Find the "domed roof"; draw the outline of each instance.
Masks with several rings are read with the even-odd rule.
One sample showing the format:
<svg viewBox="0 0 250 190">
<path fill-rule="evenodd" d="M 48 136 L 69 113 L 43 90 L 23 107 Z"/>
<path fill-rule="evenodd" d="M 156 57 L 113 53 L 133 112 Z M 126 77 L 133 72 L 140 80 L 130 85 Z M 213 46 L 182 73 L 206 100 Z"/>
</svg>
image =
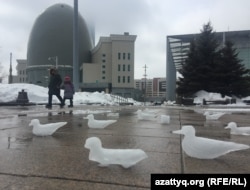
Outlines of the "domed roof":
<svg viewBox="0 0 250 190">
<path fill-rule="evenodd" d="M 55 64 L 48 60 L 49 57 L 58 56 L 58 65 L 73 65 L 73 23 L 74 9 L 68 5 L 64 4 L 55 4 L 44 11 L 36 20 L 31 31 L 28 43 L 27 56 L 27 65 L 30 66 L 46 65 Z M 90 51 L 92 48 L 91 40 L 87 26 L 83 18 L 79 14 L 78 18 L 79 34 L 79 63 L 90 62 Z"/>
</svg>

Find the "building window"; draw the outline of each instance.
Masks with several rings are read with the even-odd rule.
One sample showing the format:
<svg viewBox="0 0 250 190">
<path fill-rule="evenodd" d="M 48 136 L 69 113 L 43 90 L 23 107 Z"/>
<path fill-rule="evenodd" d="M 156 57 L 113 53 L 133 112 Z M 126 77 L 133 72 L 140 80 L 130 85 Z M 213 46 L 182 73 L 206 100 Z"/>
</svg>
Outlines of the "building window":
<svg viewBox="0 0 250 190">
<path fill-rule="evenodd" d="M 122 70 L 121 69 L 121 65 L 119 63 L 118 65 L 118 71 Z"/>
<path fill-rule="evenodd" d="M 130 71 L 130 65 L 128 65 L 128 71 Z"/>
<path fill-rule="evenodd" d="M 102 76 L 102 79 L 105 80 L 105 76 Z"/>
<path fill-rule="evenodd" d="M 103 57 L 106 57 L 106 54 L 102 54 Z"/>
<path fill-rule="evenodd" d="M 125 64 L 123 64 L 123 71 L 125 71 Z"/>
<path fill-rule="evenodd" d="M 126 54 L 124 52 L 123 54 L 123 60 L 125 60 L 125 58 Z"/>
<path fill-rule="evenodd" d="M 120 83 L 120 76 L 118 76 L 118 83 Z"/>
<path fill-rule="evenodd" d="M 127 77 L 127 82 L 130 83 L 130 76 Z"/>
<path fill-rule="evenodd" d="M 130 60 L 130 53 L 128 53 L 128 60 Z"/>
<path fill-rule="evenodd" d="M 105 65 L 102 65 L 102 68 L 105 69 L 106 68 Z"/>
<path fill-rule="evenodd" d="M 104 59 L 101 61 L 104 63 L 107 61 Z"/>
<path fill-rule="evenodd" d="M 102 71 L 102 74 L 105 74 L 105 71 Z"/>
<path fill-rule="evenodd" d="M 125 83 L 125 76 L 123 76 L 123 83 Z"/>
<path fill-rule="evenodd" d="M 121 53 L 118 53 L 118 58 L 120 61 L 121 57 Z"/>
</svg>

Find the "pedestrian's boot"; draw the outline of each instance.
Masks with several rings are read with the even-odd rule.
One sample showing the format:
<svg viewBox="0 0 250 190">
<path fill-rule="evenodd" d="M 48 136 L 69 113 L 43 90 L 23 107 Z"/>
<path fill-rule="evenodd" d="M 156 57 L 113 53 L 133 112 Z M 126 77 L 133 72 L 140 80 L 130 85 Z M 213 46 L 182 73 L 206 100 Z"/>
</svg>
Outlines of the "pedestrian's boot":
<svg viewBox="0 0 250 190">
<path fill-rule="evenodd" d="M 47 104 L 45 107 L 48 109 L 52 109 L 52 105 Z"/>
</svg>

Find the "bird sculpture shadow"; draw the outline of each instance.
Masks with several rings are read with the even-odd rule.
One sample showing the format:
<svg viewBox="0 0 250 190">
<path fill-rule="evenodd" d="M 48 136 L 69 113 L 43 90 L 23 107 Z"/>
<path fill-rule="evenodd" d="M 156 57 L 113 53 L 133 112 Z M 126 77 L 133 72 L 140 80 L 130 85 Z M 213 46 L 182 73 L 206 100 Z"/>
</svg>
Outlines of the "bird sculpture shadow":
<svg viewBox="0 0 250 190">
<path fill-rule="evenodd" d="M 184 136 L 183 140 L 182 141 L 182 148 L 184 151 L 188 156 L 200 159 L 213 159 L 226 154 L 230 152 L 247 149 L 250 148 L 248 145 L 225 141 L 218 140 L 195 136 L 195 129 L 194 127 L 190 125 L 185 125 L 187 126 L 182 126 L 182 129 L 180 130 L 173 131 L 173 133 L 178 134 L 183 134 Z"/>
<path fill-rule="evenodd" d="M 96 137 L 91 137 L 87 139 L 86 140 L 84 147 L 90 150 L 89 156 L 89 160 L 94 161 L 99 163 L 99 166 L 108 166 L 112 164 L 120 165 L 125 168 L 128 168 L 134 165 L 144 159 L 148 157 L 146 153 L 143 150 L 139 149 L 107 149 L 102 147 L 102 144 L 100 139 Z"/>
<path fill-rule="evenodd" d="M 94 115 L 93 114 L 89 114 L 86 118 L 85 116 L 84 119 L 88 119 L 88 126 L 89 128 L 102 129 L 118 121 L 116 120 L 98 120 L 94 119 Z"/>
<path fill-rule="evenodd" d="M 32 133 L 37 136 L 49 136 L 53 134 L 56 130 L 63 126 L 67 124 L 67 122 L 60 122 L 44 124 L 41 124 L 39 120 L 37 119 L 32 119 L 30 123 L 29 122 L 29 126 L 33 126 L 33 128 Z"/>
</svg>

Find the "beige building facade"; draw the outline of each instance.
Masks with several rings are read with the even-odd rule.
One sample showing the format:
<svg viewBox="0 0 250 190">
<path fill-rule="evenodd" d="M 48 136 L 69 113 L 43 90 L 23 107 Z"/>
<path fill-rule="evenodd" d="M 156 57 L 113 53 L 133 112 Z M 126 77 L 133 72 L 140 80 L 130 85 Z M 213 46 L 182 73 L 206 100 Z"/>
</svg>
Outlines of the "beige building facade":
<svg viewBox="0 0 250 190">
<path fill-rule="evenodd" d="M 134 63 L 135 45 L 136 35 L 131 35 L 126 32 L 122 35 L 116 34 L 112 34 L 108 37 L 101 37 L 98 43 L 95 47 L 91 52 L 91 63 L 82 63 L 80 70 L 80 77 L 82 80 L 80 85 L 84 91 L 98 91 L 102 90 L 108 93 L 112 93 L 126 97 L 133 97 L 134 85 Z"/>
</svg>

